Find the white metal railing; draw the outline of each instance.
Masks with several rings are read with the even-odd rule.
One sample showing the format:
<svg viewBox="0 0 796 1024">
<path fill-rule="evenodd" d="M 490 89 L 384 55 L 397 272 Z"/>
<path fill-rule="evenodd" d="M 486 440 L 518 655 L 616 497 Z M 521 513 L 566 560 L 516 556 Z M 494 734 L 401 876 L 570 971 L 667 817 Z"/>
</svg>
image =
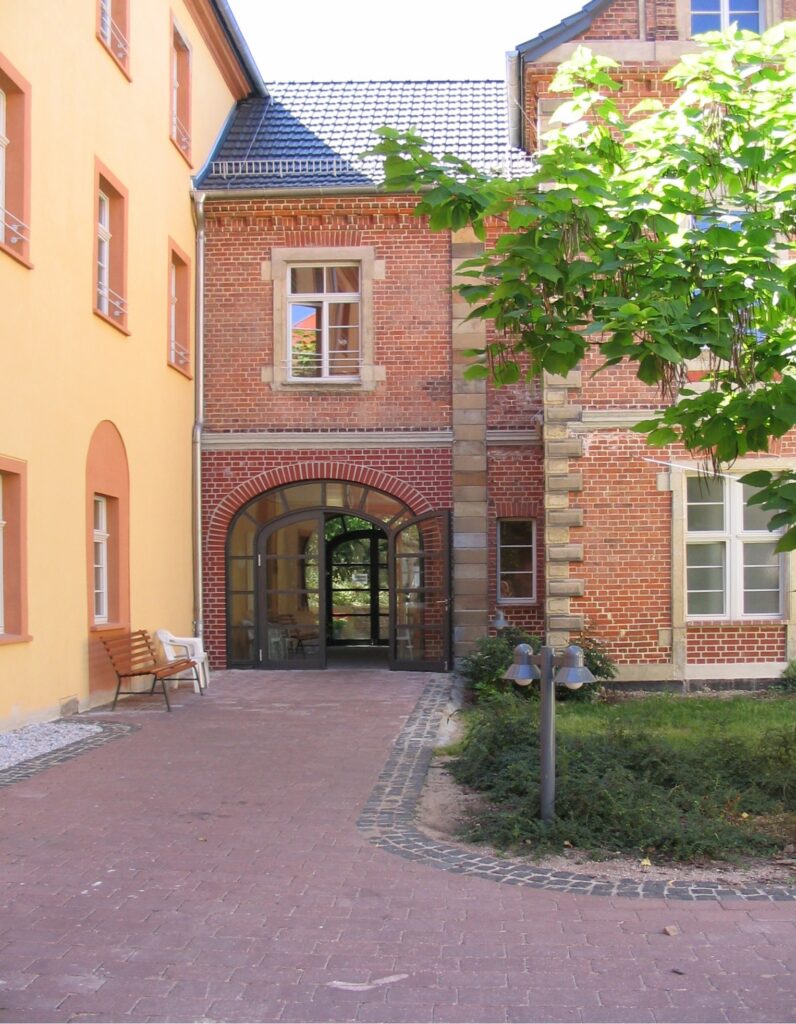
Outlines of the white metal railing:
<svg viewBox="0 0 796 1024">
<path fill-rule="evenodd" d="M 127 310 L 126 298 L 109 287 L 100 284 L 98 287 L 98 295 L 100 311 L 112 317 L 122 319 L 126 316 Z"/>
<path fill-rule="evenodd" d="M 15 216 L 7 209 L 0 208 L 0 241 L 8 245 L 16 245 L 20 243 L 27 243 L 29 240 L 29 226 Z"/>
<path fill-rule="evenodd" d="M 189 353 L 188 349 L 179 343 L 171 341 L 169 355 L 170 361 L 173 366 L 183 369 L 189 365 Z"/>
<path fill-rule="evenodd" d="M 175 141 L 182 152 L 188 153 L 190 149 L 191 139 L 190 132 L 180 119 L 175 115 L 172 119 L 172 135 Z"/>
<path fill-rule="evenodd" d="M 366 173 L 365 163 L 339 158 L 284 158 L 277 159 L 219 160 L 211 162 L 211 174 L 225 178 L 241 176 L 273 176 L 278 177 L 299 176 L 340 176 L 351 173 Z"/>
<path fill-rule="evenodd" d="M 129 46 L 127 38 L 112 17 L 108 4 L 104 2 L 101 6 L 100 23 L 100 33 L 105 43 L 122 63 L 126 58 L 129 51 Z"/>
<path fill-rule="evenodd" d="M 302 380 L 330 380 L 359 378 L 361 371 L 360 356 L 358 352 L 349 353 L 339 352 L 325 354 L 318 352 L 295 351 L 291 354 L 289 373 L 291 379 Z"/>
</svg>

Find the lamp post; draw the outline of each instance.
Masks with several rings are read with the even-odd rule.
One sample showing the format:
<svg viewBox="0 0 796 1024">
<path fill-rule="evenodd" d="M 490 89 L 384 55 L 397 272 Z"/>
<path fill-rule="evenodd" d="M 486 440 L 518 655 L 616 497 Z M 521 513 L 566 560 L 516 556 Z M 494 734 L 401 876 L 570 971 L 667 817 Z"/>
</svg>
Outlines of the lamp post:
<svg viewBox="0 0 796 1024">
<path fill-rule="evenodd" d="M 583 650 L 575 645 L 568 646 L 561 655 L 556 655 L 553 646 L 543 646 L 538 654 L 534 654 L 529 644 L 520 644 L 515 647 L 513 664 L 506 670 L 503 679 L 525 688 L 538 678 L 541 687 L 540 736 L 541 816 L 543 822 L 548 825 L 554 817 L 555 799 L 555 685 L 559 683 L 573 690 L 578 689 L 585 683 L 595 681 L 589 669 L 585 667 Z"/>
</svg>

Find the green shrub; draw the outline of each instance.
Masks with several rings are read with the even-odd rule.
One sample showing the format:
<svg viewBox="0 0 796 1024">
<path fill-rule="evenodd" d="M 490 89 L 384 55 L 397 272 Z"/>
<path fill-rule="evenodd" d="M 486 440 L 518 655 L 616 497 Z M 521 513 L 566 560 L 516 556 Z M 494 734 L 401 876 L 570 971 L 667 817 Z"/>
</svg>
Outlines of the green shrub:
<svg viewBox="0 0 796 1024">
<path fill-rule="evenodd" d="M 538 687 L 532 686 L 520 690 L 503 680 L 503 675 L 514 659 L 514 648 L 521 643 L 528 643 L 536 654 L 543 643 L 539 637 L 525 632 L 518 628 L 509 626 L 499 631 L 497 635 L 483 638 L 477 642 L 475 651 L 461 660 L 460 672 L 477 701 L 496 693 L 514 691 L 526 697 L 538 696 Z M 577 637 L 576 643 L 584 650 L 584 663 L 595 677 L 595 681 L 573 691 L 562 688 L 557 688 L 557 699 L 562 700 L 592 701 L 596 697 L 601 682 L 616 677 L 616 666 L 608 655 L 604 643 L 591 635 L 584 633 Z"/>
<path fill-rule="evenodd" d="M 573 707 L 560 713 L 557 747 L 556 819 L 547 827 L 540 822 L 539 736 L 539 702 L 524 701 L 510 693 L 493 695 L 468 715 L 468 734 L 451 768 L 456 780 L 484 794 L 487 802 L 467 828 L 468 838 L 489 842 L 501 849 L 522 849 L 529 844 L 539 851 L 573 845 L 600 857 L 616 852 L 687 861 L 768 853 L 778 846 L 757 818 L 796 811 L 796 731 L 790 726 L 765 731 L 755 738 L 697 734 L 684 746 L 681 734 L 623 725 L 621 707 L 606 708 L 606 718 L 599 728 L 567 728 L 569 715 L 581 716 L 592 709 Z M 662 720 L 668 707 L 661 701 Z"/>
<path fill-rule="evenodd" d="M 513 660 L 515 647 L 521 643 L 528 643 L 536 653 L 542 644 L 540 638 L 527 633 L 516 627 L 505 627 L 497 635 L 482 638 L 477 642 L 475 651 L 462 659 L 460 672 L 476 699 L 481 699 L 493 693 L 506 691 L 512 689 L 512 684 L 506 682 L 501 678 Z"/>
</svg>

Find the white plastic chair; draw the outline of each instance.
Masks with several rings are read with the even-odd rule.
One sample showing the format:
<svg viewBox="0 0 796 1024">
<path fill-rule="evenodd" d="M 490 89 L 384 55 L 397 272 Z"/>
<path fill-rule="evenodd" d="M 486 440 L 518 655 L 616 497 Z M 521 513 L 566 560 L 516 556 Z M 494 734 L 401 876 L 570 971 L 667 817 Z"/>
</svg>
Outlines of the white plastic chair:
<svg viewBox="0 0 796 1024">
<path fill-rule="evenodd" d="M 164 655 L 168 661 L 180 660 L 184 658 L 189 658 L 196 670 L 196 675 L 191 677 L 176 677 L 178 678 L 193 679 L 195 692 L 203 694 L 208 688 L 210 680 L 209 659 L 204 649 L 200 638 L 192 637 L 176 637 L 166 629 L 156 630 L 155 635 L 161 644 L 163 649 Z"/>
</svg>

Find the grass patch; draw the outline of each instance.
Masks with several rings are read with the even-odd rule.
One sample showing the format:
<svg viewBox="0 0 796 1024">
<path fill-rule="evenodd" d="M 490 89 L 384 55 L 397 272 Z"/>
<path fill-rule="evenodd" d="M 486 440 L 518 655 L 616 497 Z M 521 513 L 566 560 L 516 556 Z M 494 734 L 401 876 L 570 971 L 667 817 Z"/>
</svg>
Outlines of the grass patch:
<svg viewBox="0 0 796 1024">
<path fill-rule="evenodd" d="M 596 857 L 619 853 L 690 862 L 708 859 L 737 860 L 746 855 L 768 856 L 796 838 L 796 701 L 791 698 L 690 698 L 655 696 L 613 704 L 563 703 L 556 708 L 557 764 L 556 820 L 547 828 L 539 820 L 539 703 L 500 693 L 467 714 L 467 737 L 450 768 L 456 780 L 484 794 L 487 805 L 468 826 L 467 838 L 486 841 L 502 850 L 520 850 L 529 845 L 542 852 L 574 845 Z"/>
</svg>

